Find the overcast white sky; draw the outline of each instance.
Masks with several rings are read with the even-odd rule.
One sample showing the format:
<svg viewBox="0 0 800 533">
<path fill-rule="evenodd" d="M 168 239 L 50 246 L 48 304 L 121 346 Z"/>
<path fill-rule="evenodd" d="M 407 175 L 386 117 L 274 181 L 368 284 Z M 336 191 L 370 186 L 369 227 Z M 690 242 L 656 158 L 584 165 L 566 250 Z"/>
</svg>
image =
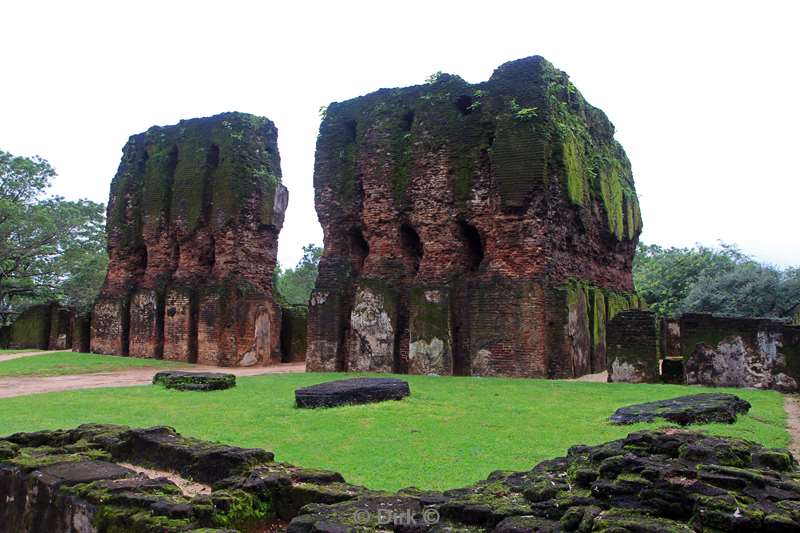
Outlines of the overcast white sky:
<svg viewBox="0 0 800 533">
<path fill-rule="evenodd" d="M 800 113 L 797 103 L 800 87 L 798 68 L 800 1 L 630 2 L 376 1 L 287 2 L 281 6 L 258 2 L 217 1 L 55 2 L 6 0 L 0 7 L 0 47 L 3 73 L 0 88 L 0 148 L 18 155 L 40 154 L 60 172 L 51 191 L 72 199 L 83 197 L 105 202 L 127 136 L 154 126 L 234 110 L 267 116 L 278 125 L 284 181 L 291 193 L 278 256 L 283 265 L 295 265 L 304 243 L 322 241 L 313 205 L 313 161 L 320 106 L 382 88 L 418 84 L 436 70 L 458 74 L 470 82 L 484 81 L 501 62 L 541 54 L 567 73 L 588 100 L 608 113 L 632 162 L 644 217 L 643 241 L 665 245 L 713 244 L 719 239 L 736 244 L 761 260 L 782 265 L 800 264 Z"/>
</svg>

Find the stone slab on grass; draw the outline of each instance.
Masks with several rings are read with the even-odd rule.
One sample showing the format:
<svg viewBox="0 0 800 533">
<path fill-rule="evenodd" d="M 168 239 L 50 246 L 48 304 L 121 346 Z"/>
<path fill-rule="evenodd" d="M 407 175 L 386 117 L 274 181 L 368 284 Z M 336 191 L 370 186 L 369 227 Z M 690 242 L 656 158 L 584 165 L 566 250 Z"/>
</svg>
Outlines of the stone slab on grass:
<svg viewBox="0 0 800 533">
<path fill-rule="evenodd" d="M 630 424 L 642 422 L 651 422 L 659 418 L 684 426 L 690 424 L 700 424 L 712 422 L 735 423 L 738 413 L 747 413 L 751 407 L 750 403 L 732 394 L 718 393 L 705 393 L 678 397 L 665 400 L 636 404 L 618 409 L 609 419 L 613 424 Z"/>
<path fill-rule="evenodd" d="M 342 405 L 371 403 L 389 400 L 399 400 L 410 395 L 410 389 L 407 382 L 396 378 L 354 378 L 323 383 L 295 390 L 296 403 L 299 408 L 337 407 Z"/>
<path fill-rule="evenodd" d="M 207 391 L 228 389 L 234 387 L 236 383 L 236 376 L 232 374 L 207 372 L 164 371 L 155 374 L 153 378 L 153 384 L 162 384 L 167 388 L 185 391 Z"/>
</svg>

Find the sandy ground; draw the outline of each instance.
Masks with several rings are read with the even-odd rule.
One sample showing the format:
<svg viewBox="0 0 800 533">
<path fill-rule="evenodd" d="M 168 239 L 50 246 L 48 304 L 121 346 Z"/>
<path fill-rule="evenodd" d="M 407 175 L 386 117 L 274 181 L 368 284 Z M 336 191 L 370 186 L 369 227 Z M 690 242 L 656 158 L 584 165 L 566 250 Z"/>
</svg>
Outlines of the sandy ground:
<svg viewBox="0 0 800 533">
<path fill-rule="evenodd" d="M 600 382 L 606 383 L 608 376 L 608 371 L 598 373 L 585 375 L 575 379 L 577 381 Z"/>
<path fill-rule="evenodd" d="M 58 353 L 66 350 L 49 350 L 47 351 L 26 351 L 22 352 L 8 353 L 0 355 L 0 362 L 5 361 L 26 357 L 51 353 Z"/>
<path fill-rule="evenodd" d="M 788 415 L 787 422 L 787 430 L 790 435 L 790 442 L 789 449 L 798 460 L 800 460 L 800 396 L 795 394 L 788 394 L 784 396 L 784 408 Z"/>
<path fill-rule="evenodd" d="M 42 377 L 26 377 L 4 378 L 0 379 L 0 398 L 40 393 L 80 389 L 108 387 L 121 387 L 141 385 L 150 385 L 154 374 L 160 370 L 151 368 L 140 368 L 128 370 L 109 372 L 85 374 Z M 193 365 L 189 368 L 180 368 L 183 370 L 201 372 L 218 372 L 231 373 L 237 376 L 248 376 L 278 373 L 297 373 L 305 371 L 305 363 L 288 363 L 273 366 L 238 368 L 225 368 L 201 365 Z"/>
</svg>

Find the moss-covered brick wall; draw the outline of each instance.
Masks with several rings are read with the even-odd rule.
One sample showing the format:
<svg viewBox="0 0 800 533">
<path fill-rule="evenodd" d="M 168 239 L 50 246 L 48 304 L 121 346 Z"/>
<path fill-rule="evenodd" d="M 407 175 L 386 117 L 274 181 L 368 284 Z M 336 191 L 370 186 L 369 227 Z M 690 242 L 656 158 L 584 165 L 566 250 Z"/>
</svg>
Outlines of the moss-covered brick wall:
<svg viewBox="0 0 800 533">
<path fill-rule="evenodd" d="M 49 340 L 51 310 L 49 305 L 36 305 L 27 309 L 20 314 L 11 325 L 10 348 L 30 348 L 47 349 Z"/>
<path fill-rule="evenodd" d="M 280 158 L 277 145 L 277 128 L 268 118 L 235 112 L 184 121 L 172 126 L 156 126 L 129 139 L 111 189 L 108 208 L 107 236 L 110 261 L 102 298 L 126 299 L 129 312 L 127 351 L 131 356 L 175 359 L 230 364 L 267 364 L 279 351 L 279 314 L 272 298 L 272 275 L 276 260 L 278 238 L 288 200 L 288 192 L 281 182 Z M 202 341 L 198 340 L 200 316 L 209 317 L 208 304 L 203 312 L 196 291 L 220 286 L 234 287 L 235 298 L 219 304 L 221 310 L 213 312 L 215 323 L 204 322 L 204 327 L 214 331 Z M 93 329 L 93 336 L 109 336 L 98 326 Z M 223 356 L 213 355 L 218 349 L 232 351 Z M 108 342 L 98 339 L 97 349 Z"/>
<path fill-rule="evenodd" d="M 635 309 L 617 312 L 613 319 L 608 322 L 607 329 L 607 343 L 608 379 L 613 382 L 644 383 L 656 383 L 660 381 L 660 374 L 659 333 L 661 326 L 657 316 L 654 312 Z"/>
<path fill-rule="evenodd" d="M 36 348 L 44 350 L 51 349 L 70 349 L 72 342 L 72 322 L 75 312 L 71 309 L 62 307 L 55 303 L 32 306 L 23 311 L 15 320 L 8 329 L 8 347 L 13 348 Z"/>
<path fill-rule="evenodd" d="M 438 321 L 449 325 L 455 374 L 542 376 L 575 376 L 605 368 L 605 322 L 620 311 L 637 305 L 631 274 L 633 254 L 643 225 L 629 160 L 614 136 L 614 127 L 602 111 L 590 105 L 565 74 L 538 55 L 501 65 L 486 82 L 471 84 L 456 75 L 438 74 L 422 85 L 382 90 L 326 106 L 317 141 L 314 177 L 316 209 L 326 237 L 317 286 L 318 294 L 339 293 L 341 306 L 327 313 L 309 311 L 309 368 L 348 368 L 348 361 L 370 358 L 371 344 L 349 342 L 353 327 L 335 317 L 350 317 L 362 279 L 381 280 L 396 292 L 397 309 L 393 363 L 380 366 L 406 372 L 420 345 L 413 331 L 419 287 L 447 289 L 449 302 Z"/>
</svg>

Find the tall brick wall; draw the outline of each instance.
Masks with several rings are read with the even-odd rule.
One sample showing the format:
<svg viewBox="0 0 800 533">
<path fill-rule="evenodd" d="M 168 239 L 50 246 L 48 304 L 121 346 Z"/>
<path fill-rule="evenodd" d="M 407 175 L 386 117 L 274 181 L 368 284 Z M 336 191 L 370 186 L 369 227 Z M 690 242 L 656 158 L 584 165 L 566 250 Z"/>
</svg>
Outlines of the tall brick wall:
<svg viewBox="0 0 800 533">
<path fill-rule="evenodd" d="M 433 84 L 386 90 L 328 106 L 318 137 L 314 177 L 317 213 L 324 230 L 324 252 L 309 312 L 307 365 L 310 370 L 369 370 L 440 374 L 570 377 L 605 369 L 605 322 L 620 310 L 636 306 L 631 274 L 632 257 L 642 225 L 629 162 L 605 114 L 587 103 L 565 74 L 539 56 L 503 64 L 487 82 L 471 85 L 457 76 L 441 75 Z"/>
<path fill-rule="evenodd" d="M 277 130 L 269 119 L 240 113 L 227 113 L 216 116 L 183 121 L 174 126 L 156 127 L 130 138 L 123 151 L 122 161 L 111 186 L 107 226 L 109 266 L 105 283 L 91 318 L 91 351 L 99 353 L 167 359 L 228 366 L 263 364 L 280 360 L 280 312 L 272 298 L 272 274 L 276 259 L 278 239 L 289 195 L 281 183 L 280 160 L 277 145 Z"/>
</svg>

